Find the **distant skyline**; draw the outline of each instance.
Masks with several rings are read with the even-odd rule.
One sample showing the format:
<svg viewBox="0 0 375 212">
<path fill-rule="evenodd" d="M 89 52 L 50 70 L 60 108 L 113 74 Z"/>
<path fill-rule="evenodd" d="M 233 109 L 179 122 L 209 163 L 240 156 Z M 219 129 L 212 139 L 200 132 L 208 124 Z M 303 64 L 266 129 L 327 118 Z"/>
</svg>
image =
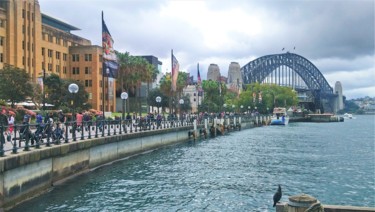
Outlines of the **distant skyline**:
<svg viewBox="0 0 375 212">
<path fill-rule="evenodd" d="M 253 60 L 261 56 L 289 51 L 300 55 L 311 61 L 322 73 L 333 88 L 336 81 L 340 81 L 343 88 L 343 94 L 349 99 L 375 95 L 375 55 L 374 50 L 375 34 L 374 29 L 375 11 L 375 0 L 267 0 L 263 1 L 245 0 L 235 0 L 231 1 L 219 0 L 162 0 L 158 1 L 138 0 L 39 0 L 41 12 L 82 29 L 71 33 L 91 40 L 93 45 L 101 45 L 101 14 L 102 10 L 107 26 L 114 40 L 114 48 L 121 52 L 128 52 L 132 55 L 153 55 L 163 62 L 163 72 L 170 72 L 171 66 L 170 52 L 172 48 L 180 64 L 180 71 L 190 72 L 197 80 L 197 63 L 200 63 L 200 72 L 202 79 L 206 79 L 208 66 L 212 63 L 218 64 L 222 75 L 227 76 L 229 64 L 234 61 L 239 63 L 241 67 Z"/>
</svg>

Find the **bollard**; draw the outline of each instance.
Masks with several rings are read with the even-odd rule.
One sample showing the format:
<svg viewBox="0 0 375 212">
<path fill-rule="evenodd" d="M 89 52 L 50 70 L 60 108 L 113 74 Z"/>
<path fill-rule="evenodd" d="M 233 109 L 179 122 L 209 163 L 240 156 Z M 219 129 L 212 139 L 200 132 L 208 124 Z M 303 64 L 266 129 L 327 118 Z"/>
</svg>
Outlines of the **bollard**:
<svg viewBox="0 0 375 212">
<path fill-rule="evenodd" d="M 4 131 L 4 127 L 2 124 L 0 131 L 1 135 L 0 148 L 0 156 L 3 157 L 4 155 L 4 146 L 5 142 Z"/>
<path fill-rule="evenodd" d="M 98 122 L 94 123 L 96 124 L 95 129 L 95 138 L 98 138 Z"/>
<path fill-rule="evenodd" d="M 14 132 L 13 145 L 12 154 L 16 154 L 17 152 L 17 144 L 16 137 L 17 125 L 14 125 Z"/>
<path fill-rule="evenodd" d="M 88 128 L 87 126 L 88 132 L 88 139 L 91 139 L 91 130 L 92 122 L 90 121 L 86 124 L 88 124 Z"/>
<path fill-rule="evenodd" d="M 317 212 L 324 211 L 323 207 L 321 206 L 319 201 L 316 198 L 306 194 L 300 194 L 298 195 L 297 195 L 289 197 L 289 201 L 287 205 L 288 210 L 286 211 L 291 212 L 299 212 L 312 211 Z"/>
<path fill-rule="evenodd" d="M 109 120 L 107 125 L 108 133 L 107 135 L 110 136 L 111 135 L 110 132 L 110 128 L 111 124 Z"/>
<path fill-rule="evenodd" d="M 30 150 L 29 143 L 30 139 L 30 135 L 29 130 L 30 132 L 29 125 L 27 122 L 26 126 L 26 130 L 24 130 L 23 135 L 25 138 L 25 144 L 24 151 L 28 151 Z"/>
<path fill-rule="evenodd" d="M 80 127 L 81 129 L 81 140 L 84 140 L 84 122 L 82 122 Z"/>
<path fill-rule="evenodd" d="M 68 126 L 66 122 L 65 125 L 65 143 L 68 143 Z"/>
</svg>

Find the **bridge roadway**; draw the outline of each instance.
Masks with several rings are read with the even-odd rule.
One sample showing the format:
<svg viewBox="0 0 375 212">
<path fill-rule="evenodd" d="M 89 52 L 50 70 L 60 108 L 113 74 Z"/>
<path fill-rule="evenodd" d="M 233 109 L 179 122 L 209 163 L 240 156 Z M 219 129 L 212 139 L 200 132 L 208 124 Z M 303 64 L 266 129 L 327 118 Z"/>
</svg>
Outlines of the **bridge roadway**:
<svg viewBox="0 0 375 212">
<path fill-rule="evenodd" d="M 159 125 L 156 120 L 138 122 L 140 121 L 124 120 L 121 124 L 119 120 L 109 121 L 104 121 L 100 124 L 88 122 L 76 127 L 73 127 L 74 122 L 67 122 L 66 124 L 62 125 L 64 130 L 62 137 L 60 139 L 56 139 L 53 132 L 56 127 L 56 123 L 52 129 L 52 132 L 48 133 L 45 129 L 42 133 L 37 133 L 38 126 L 35 124 L 29 124 L 30 133 L 24 136 L 20 132 L 21 127 L 25 127 L 25 125 L 16 125 L 14 131 L 9 139 L 5 133 L 3 138 L 5 141 L 0 147 L 0 156 L 5 156 L 11 154 L 15 154 L 21 151 L 29 151 L 35 148 L 39 148 L 42 146 L 46 146 L 46 147 L 63 143 L 75 142 L 83 140 L 118 135 L 122 134 L 139 133 L 143 131 L 148 131 L 185 126 L 193 125 L 193 119 L 189 120 L 161 120 Z M 224 125 L 233 126 L 239 122 L 239 117 L 227 116 L 221 121 Z M 261 120 L 261 118 L 255 117 L 251 117 L 246 115 L 241 117 L 242 122 L 255 121 Z M 207 125 L 212 126 L 215 117 L 207 117 Z M 204 119 L 199 123 L 196 124 L 199 126 L 204 126 Z"/>
</svg>

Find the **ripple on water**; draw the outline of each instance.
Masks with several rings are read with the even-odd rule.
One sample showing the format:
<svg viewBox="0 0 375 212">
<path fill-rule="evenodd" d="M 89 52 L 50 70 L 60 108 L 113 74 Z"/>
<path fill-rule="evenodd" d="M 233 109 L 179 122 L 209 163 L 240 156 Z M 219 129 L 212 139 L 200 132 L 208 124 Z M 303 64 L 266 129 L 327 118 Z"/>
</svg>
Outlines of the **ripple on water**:
<svg viewBox="0 0 375 212">
<path fill-rule="evenodd" d="M 339 204 L 375 207 L 375 190 L 374 125 L 369 117 L 359 117 L 352 122 L 334 123 L 293 123 L 285 127 L 264 127 L 241 131 L 217 138 L 166 147 L 103 167 L 81 176 L 60 186 L 56 186 L 52 191 L 18 207 L 14 211 L 94 211 L 274 211 L 272 197 L 279 183 L 284 191 L 282 201 L 287 201 L 287 197 L 295 194 L 306 193 L 316 197 L 325 204 Z"/>
</svg>

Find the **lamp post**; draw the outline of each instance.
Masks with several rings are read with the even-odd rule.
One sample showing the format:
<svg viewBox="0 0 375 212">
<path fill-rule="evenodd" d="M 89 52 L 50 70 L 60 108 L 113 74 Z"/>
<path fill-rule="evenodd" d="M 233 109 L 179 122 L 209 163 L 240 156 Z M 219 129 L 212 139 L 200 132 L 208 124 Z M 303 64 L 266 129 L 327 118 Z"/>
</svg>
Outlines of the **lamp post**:
<svg viewBox="0 0 375 212">
<path fill-rule="evenodd" d="M 107 102 L 106 100 L 107 106 L 107 110 L 110 111 L 109 108 L 109 75 L 110 71 L 109 68 L 106 68 L 107 83 L 107 90 L 106 94 L 107 96 Z M 104 114 L 103 115 L 104 117 Z"/>
<path fill-rule="evenodd" d="M 235 105 L 232 105 L 233 113 L 235 112 Z"/>
<path fill-rule="evenodd" d="M 73 120 L 75 120 L 75 113 L 74 98 L 74 94 L 78 93 L 79 89 L 79 86 L 77 84 L 73 83 L 71 83 L 68 87 L 69 92 L 72 94 L 72 102 L 73 116 Z"/>
<path fill-rule="evenodd" d="M 155 100 L 156 100 L 158 109 L 158 115 L 160 113 L 159 110 L 160 105 L 162 98 L 159 96 L 157 96 Z"/>
<path fill-rule="evenodd" d="M 44 112 L 45 108 L 45 71 L 43 68 L 42 72 L 43 70 L 43 85 L 42 89 L 44 90 L 42 90 L 43 94 L 43 108 L 42 109 Z"/>
<path fill-rule="evenodd" d="M 180 108 L 180 118 L 182 121 L 182 105 L 184 104 L 184 100 L 182 99 L 179 100 Z"/>
<path fill-rule="evenodd" d="M 128 93 L 126 92 L 122 92 L 120 98 L 121 96 L 122 102 L 122 120 L 126 119 L 125 118 L 125 111 L 126 113 L 125 109 L 126 111 L 125 106 L 125 102 L 128 97 Z"/>
<path fill-rule="evenodd" d="M 241 110 L 240 112 L 243 113 L 243 105 L 240 106 Z"/>
</svg>

